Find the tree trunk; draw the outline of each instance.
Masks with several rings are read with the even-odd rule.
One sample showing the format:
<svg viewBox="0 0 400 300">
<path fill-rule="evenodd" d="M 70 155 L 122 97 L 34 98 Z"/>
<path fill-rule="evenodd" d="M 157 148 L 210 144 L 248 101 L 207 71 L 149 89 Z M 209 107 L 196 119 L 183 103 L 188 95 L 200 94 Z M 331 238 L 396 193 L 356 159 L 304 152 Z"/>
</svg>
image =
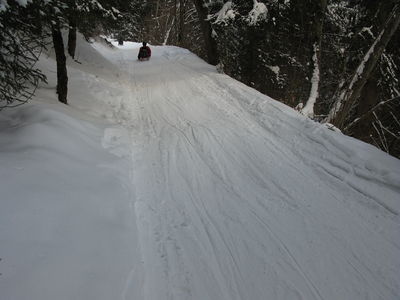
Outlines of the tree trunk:
<svg viewBox="0 0 400 300">
<path fill-rule="evenodd" d="M 77 33 L 76 11 L 76 1 L 74 0 L 69 0 L 71 6 L 71 10 L 69 13 L 69 24 L 68 45 L 68 51 L 69 55 L 73 58 L 75 58 L 76 43 Z"/>
<path fill-rule="evenodd" d="M 77 26 L 74 18 L 71 18 L 69 22 L 69 26 L 68 41 L 68 51 L 69 55 L 73 58 L 75 58 L 76 43 L 77 35 Z"/>
<path fill-rule="evenodd" d="M 59 23 L 52 25 L 52 35 L 53 43 L 55 51 L 57 64 L 57 88 L 58 100 L 63 103 L 67 104 L 68 80 L 66 64 L 66 58 L 64 50 L 64 44 L 61 32 Z"/>
<path fill-rule="evenodd" d="M 175 25 L 174 28 L 175 26 L 174 30 L 176 35 L 176 41 L 178 41 L 179 27 L 178 9 L 177 1 L 178 0 L 174 0 L 174 4 L 173 8 L 174 12 L 174 20 L 178 20 Z"/>
<path fill-rule="evenodd" d="M 372 74 L 374 69 L 386 46 L 399 26 L 400 20 L 400 5 L 396 4 L 387 19 L 380 33 L 366 54 L 358 67 L 349 84 L 343 89 L 328 116 L 327 121 L 332 123 L 337 127 L 343 129 L 347 118 L 354 104 L 360 96 L 364 86 Z"/>
<path fill-rule="evenodd" d="M 309 5 L 309 9 L 313 9 L 313 15 L 311 19 L 313 19 L 311 36 L 311 40 L 313 47 L 313 53 L 311 59 L 312 70 L 311 83 L 311 88 L 310 92 L 309 97 L 304 108 L 302 109 L 302 113 L 310 117 L 314 117 L 314 106 L 317 100 L 319 95 L 320 69 L 321 53 L 321 49 L 323 26 L 323 22 L 325 17 L 325 13 L 327 5 L 327 0 L 320 0 L 313 5 Z"/>
<path fill-rule="evenodd" d="M 179 0 L 179 20 L 178 37 L 178 45 L 181 46 L 185 46 L 183 45 L 184 37 L 184 30 L 185 24 L 184 26 L 185 20 L 184 21 L 185 11 L 185 1 L 183 0 Z"/>
<path fill-rule="evenodd" d="M 217 46 L 216 42 L 212 35 L 212 30 L 210 22 L 207 19 L 208 11 L 204 4 L 203 0 L 193 0 L 195 5 L 204 38 L 206 51 L 207 55 L 207 62 L 213 65 L 217 65 L 219 61 Z"/>
</svg>

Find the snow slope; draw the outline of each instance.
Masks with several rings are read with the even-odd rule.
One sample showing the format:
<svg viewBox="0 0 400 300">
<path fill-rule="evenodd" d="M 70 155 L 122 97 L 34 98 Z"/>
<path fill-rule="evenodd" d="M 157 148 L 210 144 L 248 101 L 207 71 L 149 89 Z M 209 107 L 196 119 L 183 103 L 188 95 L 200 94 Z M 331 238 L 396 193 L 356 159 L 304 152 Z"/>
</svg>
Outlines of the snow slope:
<svg viewBox="0 0 400 300">
<path fill-rule="evenodd" d="M 174 47 L 153 47 L 153 58 L 147 62 L 136 61 L 139 44 L 130 44 L 114 50 L 96 42 L 92 47 L 82 44 L 78 52 L 83 64 L 70 62 L 70 107 L 46 103 L 54 100 L 54 82 L 38 91 L 39 102 L 0 115 L 0 147 L 1 208 L 0 217 L 0 290 L 5 299 L 255 299 L 399 299 L 400 241 L 400 161 L 371 146 L 331 130 L 306 118 L 293 110 L 222 74 L 186 50 Z M 42 68 L 55 72 L 51 57 L 42 59 Z"/>
</svg>

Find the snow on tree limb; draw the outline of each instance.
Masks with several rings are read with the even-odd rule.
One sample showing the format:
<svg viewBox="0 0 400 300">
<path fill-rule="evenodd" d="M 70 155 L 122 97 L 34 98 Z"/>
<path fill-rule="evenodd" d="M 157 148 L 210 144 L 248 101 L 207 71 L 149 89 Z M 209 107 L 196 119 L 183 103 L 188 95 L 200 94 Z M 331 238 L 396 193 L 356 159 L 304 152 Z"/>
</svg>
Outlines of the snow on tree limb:
<svg viewBox="0 0 400 300">
<path fill-rule="evenodd" d="M 236 15 L 236 13 L 234 9 L 232 7 L 232 1 L 227 1 L 223 6 L 216 14 L 212 15 L 209 16 L 209 20 L 214 18 L 217 19 L 213 22 L 216 24 L 227 24 L 229 21 L 234 19 Z"/>
<path fill-rule="evenodd" d="M 378 60 L 381 56 L 386 46 L 399 26 L 400 20 L 399 4 L 396 4 L 387 19 L 380 33 L 364 56 L 357 68 L 348 86 L 341 91 L 338 98 L 331 109 L 325 121 L 333 123 L 340 128 L 343 127 L 346 117 L 349 112 L 352 105 L 359 97 L 362 89 L 370 76 L 375 67 Z"/>
<path fill-rule="evenodd" d="M 253 8 L 249 13 L 248 18 L 247 16 L 247 21 L 250 26 L 254 26 L 258 24 L 260 22 L 266 19 L 267 17 L 268 10 L 265 4 L 257 1 L 258 0 L 254 0 L 254 4 Z"/>
<path fill-rule="evenodd" d="M 305 106 L 301 111 L 301 113 L 311 118 L 314 116 L 314 106 L 319 94 L 318 88 L 319 90 L 320 74 L 320 68 L 318 58 L 319 47 L 318 46 L 315 42 L 313 46 L 314 52 L 312 59 L 314 63 L 314 68 L 312 77 L 311 82 L 311 87 L 310 94 Z"/>
</svg>

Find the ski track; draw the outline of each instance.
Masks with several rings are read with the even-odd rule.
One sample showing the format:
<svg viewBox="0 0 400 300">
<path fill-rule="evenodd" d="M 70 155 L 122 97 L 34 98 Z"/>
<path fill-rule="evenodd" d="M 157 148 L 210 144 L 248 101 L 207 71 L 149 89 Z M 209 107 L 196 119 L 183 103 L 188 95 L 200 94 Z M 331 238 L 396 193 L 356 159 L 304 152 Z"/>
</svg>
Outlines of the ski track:
<svg viewBox="0 0 400 300">
<path fill-rule="evenodd" d="M 384 188 L 387 198 L 394 199 L 399 196 L 399 186 L 373 180 L 367 169 L 356 169 L 351 162 L 355 153 L 333 143 L 317 129 L 307 129 L 312 122 L 304 119 L 303 128 L 299 128 L 299 121 L 288 122 L 287 110 L 282 109 L 282 105 L 268 100 L 264 96 L 225 76 L 220 74 L 185 50 L 172 47 L 155 48 L 151 61 L 140 63 L 135 61 L 135 50 L 120 50 L 104 55 L 122 70 L 121 85 L 126 86 L 126 94 L 114 108 L 113 117 L 130 131 L 132 143 L 133 183 L 136 191 L 134 209 L 137 219 L 143 267 L 130 272 L 122 297 L 128 300 L 127 290 L 135 272 L 143 272 L 143 287 L 133 299 L 248 299 L 400 299 L 398 272 L 400 255 L 399 214 L 378 199 Z"/>
</svg>

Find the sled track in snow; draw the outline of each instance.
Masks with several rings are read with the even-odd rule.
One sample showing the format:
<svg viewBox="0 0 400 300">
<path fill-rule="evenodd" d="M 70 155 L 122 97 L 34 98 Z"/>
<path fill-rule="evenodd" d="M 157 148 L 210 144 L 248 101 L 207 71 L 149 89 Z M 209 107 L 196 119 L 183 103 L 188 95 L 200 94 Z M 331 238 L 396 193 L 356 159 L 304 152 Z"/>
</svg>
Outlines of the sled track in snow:
<svg viewBox="0 0 400 300">
<path fill-rule="evenodd" d="M 120 50 L 110 57 L 124 71 L 125 81 L 130 91 L 116 115 L 123 113 L 120 121 L 130 131 L 132 140 L 135 204 L 143 265 L 143 299 L 333 299 L 399 299 L 398 272 L 399 262 L 399 218 L 395 210 L 380 200 L 376 193 L 391 201 L 399 195 L 400 187 L 393 183 L 389 189 L 370 174 L 350 147 L 337 149 L 327 144 L 334 140 L 333 134 L 251 89 L 221 74 L 185 50 L 172 47 L 155 47 L 151 61 L 138 63 L 130 50 Z M 366 176 L 356 175 L 361 170 Z"/>
</svg>

